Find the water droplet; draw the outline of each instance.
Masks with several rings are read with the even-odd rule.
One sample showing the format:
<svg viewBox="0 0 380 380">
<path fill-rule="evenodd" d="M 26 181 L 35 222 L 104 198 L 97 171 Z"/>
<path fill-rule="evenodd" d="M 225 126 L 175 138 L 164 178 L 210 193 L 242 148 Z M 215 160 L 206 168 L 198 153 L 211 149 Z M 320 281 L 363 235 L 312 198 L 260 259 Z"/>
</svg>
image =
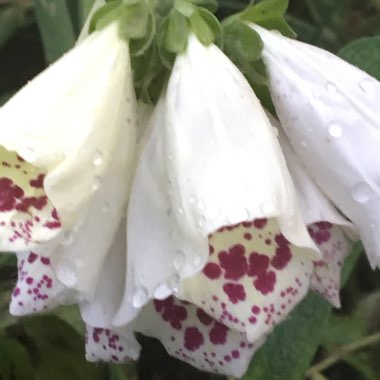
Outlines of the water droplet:
<svg viewBox="0 0 380 380">
<path fill-rule="evenodd" d="M 328 131 L 329 135 L 335 138 L 337 138 L 341 137 L 343 132 L 342 128 L 340 124 L 336 122 L 333 122 L 328 125 Z"/>
<path fill-rule="evenodd" d="M 326 85 L 326 89 L 330 92 L 332 93 L 336 93 L 338 91 L 337 87 L 334 83 L 330 82 L 329 81 Z"/>
<path fill-rule="evenodd" d="M 60 263 L 59 263 L 56 270 L 57 270 L 57 276 L 60 281 L 65 285 L 69 287 L 72 287 L 76 285 L 78 279 L 76 274 L 71 263 L 68 261 L 64 261 Z"/>
<path fill-rule="evenodd" d="M 95 191 L 99 190 L 100 186 L 101 188 L 102 181 L 100 177 L 99 176 L 95 176 L 94 179 L 92 186 L 92 189 L 95 193 Z"/>
<path fill-rule="evenodd" d="M 204 210 L 205 208 L 205 202 L 201 200 L 200 200 L 198 204 L 199 211 L 200 210 Z"/>
<path fill-rule="evenodd" d="M 139 308 L 143 306 L 147 302 L 149 297 L 148 292 L 148 290 L 143 286 L 141 286 L 134 289 L 132 300 L 132 304 L 134 308 Z"/>
<path fill-rule="evenodd" d="M 355 201 L 363 204 L 368 202 L 370 198 L 371 193 L 371 189 L 368 184 L 364 182 L 360 182 L 353 187 L 352 192 L 352 196 Z"/>
<path fill-rule="evenodd" d="M 94 154 L 93 160 L 93 164 L 96 166 L 98 166 L 102 165 L 103 161 L 103 156 L 101 152 L 102 151 L 97 150 Z"/>
<path fill-rule="evenodd" d="M 198 226 L 199 228 L 203 228 L 205 225 L 207 220 L 206 219 L 205 215 L 201 215 L 198 221 Z"/>
<path fill-rule="evenodd" d="M 199 267 L 201 263 L 201 261 L 202 261 L 200 256 L 196 255 L 194 258 L 193 263 L 195 267 Z"/>
<path fill-rule="evenodd" d="M 179 288 L 180 284 L 180 280 L 181 280 L 179 275 L 178 274 L 174 274 L 167 280 L 167 284 L 170 289 L 172 289 L 172 291 L 177 292 Z"/>
<path fill-rule="evenodd" d="M 196 199 L 195 196 L 191 196 L 189 199 L 190 204 L 195 204 L 196 203 Z"/>
<path fill-rule="evenodd" d="M 160 300 L 166 299 L 168 297 L 172 294 L 172 289 L 166 284 L 160 284 L 162 285 L 158 285 L 154 293 L 154 298 Z"/>
<path fill-rule="evenodd" d="M 37 156 L 33 148 L 29 147 L 25 147 L 20 153 L 20 157 L 21 156 L 27 161 L 31 163 L 35 162 L 37 158 Z"/>
<path fill-rule="evenodd" d="M 168 156 L 168 160 L 171 161 L 173 160 L 173 157 L 170 153 Z"/>
<path fill-rule="evenodd" d="M 266 202 L 262 204 L 260 208 L 263 215 L 264 216 L 271 216 L 275 211 L 275 205 L 273 203 L 269 202 Z"/>
<path fill-rule="evenodd" d="M 101 209 L 103 213 L 108 213 L 110 210 L 110 206 L 109 202 L 104 202 Z"/>
<path fill-rule="evenodd" d="M 73 241 L 74 235 L 72 231 L 65 231 L 63 234 L 63 236 L 61 242 L 62 245 L 70 245 Z"/>
<path fill-rule="evenodd" d="M 177 210 L 179 214 L 182 214 L 180 215 L 184 214 L 184 211 L 182 207 L 179 207 Z"/>
<path fill-rule="evenodd" d="M 372 90 L 373 88 L 374 82 L 370 78 L 366 78 L 362 80 L 361 80 L 359 84 L 359 86 L 364 92 L 368 92 Z"/>
<path fill-rule="evenodd" d="M 184 265 L 186 260 L 186 256 L 184 251 L 182 250 L 177 250 L 175 256 L 174 262 L 173 264 L 174 268 L 178 271 L 181 271 Z"/>
<path fill-rule="evenodd" d="M 306 149 L 308 148 L 308 143 L 305 141 L 301 141 L 300 143 L 303 148 Z"/>
</svg>

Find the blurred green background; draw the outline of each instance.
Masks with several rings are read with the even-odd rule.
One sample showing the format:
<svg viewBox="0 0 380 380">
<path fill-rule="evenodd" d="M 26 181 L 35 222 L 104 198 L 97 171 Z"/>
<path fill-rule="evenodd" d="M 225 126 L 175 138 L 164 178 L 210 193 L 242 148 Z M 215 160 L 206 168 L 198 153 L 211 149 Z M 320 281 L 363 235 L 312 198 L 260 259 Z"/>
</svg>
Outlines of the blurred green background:
<svg viewBox="0 0 380 380">
<path fill-rule="evenodd" d="M 302 380 L 307 370 L 307 378 L 317 380 L 380 380 L 380 317 L 380 274 L 371 270 L 359 244 L 345 267 L 345 274 L 348 280 L 342 291 L 342 309 L 332 311 L 329 305 L 313 293 L 303 302 L 282 325 L 277 327 L 265 346 L 257 353 L 245 378 L 252 380 Z M 168 356 L 159 342 L 143 337 L 139 338 L 143 348 L 140 361 L 123 366 L 85 363 L 83 327 L 75 307 L 64 307 L 54 313 L 18 319 L 11 317 L 8 313 L 8 304 L 12 287 L 16 281 L 16 260 L 12 255 L 2 254 L 0 258 L 0 380 L 72 380 L 87 379 L 132 380 L 219 379 L 216 375 L 205 374 Z M 29 80 L 73 45 L 92 2 L 87 0 L 0 0 L 0 104 Z M 299 39 L 327 49 L 340 55 L 380 79 L 380 0 L 291 0 L 287 19 L 298 35 Z M 251 2 L 236 0 L 219 0 L 218 17 L 223 18 L 245 8 Z"/>
</svg>

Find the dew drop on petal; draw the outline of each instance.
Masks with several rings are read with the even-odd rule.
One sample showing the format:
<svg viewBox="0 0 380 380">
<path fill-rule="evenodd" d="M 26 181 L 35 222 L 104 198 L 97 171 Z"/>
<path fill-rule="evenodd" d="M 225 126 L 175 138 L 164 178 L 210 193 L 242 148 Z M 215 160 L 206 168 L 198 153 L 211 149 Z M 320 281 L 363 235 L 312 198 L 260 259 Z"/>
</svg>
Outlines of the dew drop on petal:
<svg viewBox="0 0 380 380">
<path fill-rule="evenodd" d="M 193 263 L 195 267 L 199 267 L 201 263 L 201 257 L 197 255 L 197 256 L 194 257 Z"/>
<path fill-rule="evenodd" d="M 110 210 L 110 206 L 109 202 L 104 202 L 101 209 L 103 213 L 108 213 Z"/>
<path fill-rule="evenodd" d="M 328 125 L 328 132 L 331 137 L 337 138 L 341 137 L 343 132 L 342 128 L 340 124 L 336 122 L 333 122 Z"/>
<path fill-rule="evenodd" d="M 27 161 L 31 163 L 35 161 L 36 161 L 37 157 L 36 153 L 33 148 L 29 147 L 26 147 L 20 151 L 20 156 L 21 156 Z"/>
<path fill-rule="evenodd" d="M 73 241 L 74 235 L 72 231 L 65 231 L 63 234 L 63 239 L 62 237 L 61 244 L 64 245 L 70 245 Z"/>
<path fill-rule="evenodd" d="M 177 271 L 181 271 L 185 263 L 186 257 L 185 252 L 182 250 L 177 250 L 175 256 L 173 265 L 174 267 Z"/>
<path fill-rule="evenodd" d="M 78 279 L 73 267 L 71 263 L 67 261 L 60 263 L 57 268 L 57 276 L 61 282 L 65 285 L 69 287 L 72 287 L 76 285 Z"/>
<path fill-rule="evenodd" d="M 271 216 L 271 214 L 273 214 L 275 210 L 275 205 L 273 203 L 269 202 L 264 202 L 266 203 L 261 204 L 260 208 L 263 215 L 264 216 Z"/>
<path fill-rule="evenodd" d="M 101 151 L 97 150 L 94 154 L 93 159 L 93 163 L 95 166 L 99 166 L 102 165 L 103 161 L 103 155 Z"/>
<path fill-rule="evenodd" d="M 201 215 L 199 218 L 198 222 L 198 226 L 199 228 L 203 228 L 204 227 L 206 223 L 206 219 L 205 215 Z"/>
<path fill-rule="evenodd" d="M 160 300 L 166 299 L 168 297 L 172 294 L 172 289 L 166 284 L 160 284 L 162 285 L 158 285 L 154 293 L 154 298 Z"/>
<path fill-rule="evenodd" d="M 369 201 L 370 198 L 371 190 L 368 184 L 364 182 L 360 182 L 353 187 L 352 192 L 352 196 L 355 201 L 363 204 Z"/>
<path fill-rule="evenodd" d="M 132 300 L 132 304 L 134 308 L 139 308 L 143 306 L 148 300 L 148 293 L 147 289 L 143 286 L 141 286 L 134 289 Z"/>
<path fill-rule="evenodd" d="M 167 280 L 167 284 L 169 288 L 173 290 L 175 292 L 177 292 L 179 288 L 180 282 L 180 276 L 178 274 L 174 274 Z"/>
<path fill-rule="evenodd" d="M 92 186 L 92 190 L 95 191 L 99 190 L 100 186 L 101 188 L 102 181 L 100 177 L 99 176 L 95 176 L 94 179 Z"/>
</svg>

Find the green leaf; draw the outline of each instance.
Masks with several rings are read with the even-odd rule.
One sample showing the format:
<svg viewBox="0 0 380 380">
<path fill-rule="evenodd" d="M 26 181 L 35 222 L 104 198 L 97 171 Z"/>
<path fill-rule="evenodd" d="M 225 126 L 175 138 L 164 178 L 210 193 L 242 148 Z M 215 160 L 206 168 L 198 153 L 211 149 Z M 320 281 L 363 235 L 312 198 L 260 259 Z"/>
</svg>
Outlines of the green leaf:
<svg viewBox="0 0 380 380">
<path fill-rule="evenodd" d="M 143 3 L 123 7 L 122 13 L 120 17 L 121 21 L 120 33 L 128 39 L 140 39 L 145 37 L 148 31 L 148 22 L 150 17 L 150 13 L 148 7 Z"/>
<path fill-rule="evenodd" d="M 211 30 L 214 36 L 214 41 L 212 41 L 220 47 L 223 47 L 224 42 L 223 37 L 223 29 L 219 21 L 216 16 L 206 9 L 204 8 L 198 8 L 198 11 L 203 19 Z"/>
<path fill-rule="evenodd" d="M 189 31 L 189 27 L 187 18 L 181 13 L 174 8 L 168 17 L 166 25 L 162 25 L 165 31 L 165 36 L 164 47 L 168 52 L 176 54 L 184 52 L 186 48 L 188 39 Z"/>
<path fill-rule="evenodd" d="M 14 340 L 4 339 L 0 341 L 0 378 L 3 380 L 34 380 L 34 370 L 31 359 L 27 351 L 22 344 Z"/>
<path fill-rule="evenodd" d="M 373 37 L 362 38 L 352 42 L 339 51 L 339 55 L 346 60 L 351 63 L 359 67 L 363 70 L 367 72 L 371 75 L 380 80 L 380 36 L 375 36 Z"/>
<path fill-rule="evenodd" d="M 0 11 L 0 47 L 4 45 L 13 35 L 18 29 L 28 24 L 29 19 L 24 16 L 16 6 L 14 6 L 5 8 Z"/>
<path fill-rule="evenodd" d="M 357 354 L 346 357 L 343 360 L 363 376 L 363 379 L 368 380 L 377 380 L 379 379 L 379 375 L 371 365 L 368 356 L 364 353 L 357 353 Z"/>
<path fill-rule="evenodd" d="M 289 0 L 265 0 L 255 5 L 251 6 L 241 13 L 241 18 L 244 20 L 253 22 L 258 23 L 259 21 L 281 17 L 285 14 L 288 7 Z"/>
<path fill-rule="evenodd" d="M 117 18 L 121 11 L 122 6 L 120 0 L 110 2 L 96 10 L 91 19 L 89 26 L 89 31 L 90 33 L 105 26 L 110 22 Z"/>
<path fill-rule="evenodd" d="M 316 294 L 310 293 L 295 309 L 287 320 L 275 328 L 274 332 L 270 335 L 266 343 L 255 355 L 249 368 L 243 380 L 302 380 L 307 369 L 318 347 L 324 327 L 331 311 L 331 306 Z"/>
<path fill-rule="evenodd" d="M 98 380 L 105 379 L 106 367 L 89 363 L 85 360 L 83 347 L 84 343 L 83 337 L 77 333 L 73 327 L 56 317 L 46 315 L 42 315 L 23 319 L 20 323 L 23 333 L 20 339 L 26 340 L 31 347 L 34 347 L 33 353 L 36 365 L 36 379 L 41 380 L 81 380 L 85 379 Z"/>
<path fill-rule="evenodd" d="M 198 10 L 195 10 L 192 14 L 190 18 L 189 17 L 191 27 L 193 31 L 194 32 L 201 43 L 207 46 L 213 43 L 215 39 L 215 36 L 212 29 L 210 27 L 206 21 Z"/>
<path fill-rule="evenodd" d="M 218 1 L 216 0 L 191 0 L 191 2 L 195 5 L 208 9 L 210 12 L 215 13 L 218 8 Z"/>
<path fill-rule="evenodd" d="M 50 62 L 54 61 L 74 45 L 76 38 L 73 26 L 71 20 L 69 10 L 65 1 L 61 0 L 34 0 L 35 11 L 38 24 L 44 47 L 46 60 Z"/>
</svg>

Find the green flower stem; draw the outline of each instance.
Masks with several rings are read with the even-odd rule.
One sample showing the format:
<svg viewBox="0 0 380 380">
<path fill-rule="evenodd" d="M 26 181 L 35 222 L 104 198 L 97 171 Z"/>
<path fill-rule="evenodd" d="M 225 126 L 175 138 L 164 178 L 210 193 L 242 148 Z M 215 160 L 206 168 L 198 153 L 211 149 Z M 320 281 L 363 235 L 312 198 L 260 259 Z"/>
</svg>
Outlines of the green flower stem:
<svg viewBox="0 0 380 380">
<path fill-rule="evenodd" d="M 353 343 L 341 347 L 336 351 L 332 354 L 323 360 L 312 367 L 307 371 L 306 376 L 314 380 L 324 379 L 322 377 L 315 377 L 317 376 L 321 376 L 321 372 L 330 367 L 339 361 L 352 352 L 357 351 L 366 347 L 380 342 L 380 333 L 376 333 Z"/>
</svg>

